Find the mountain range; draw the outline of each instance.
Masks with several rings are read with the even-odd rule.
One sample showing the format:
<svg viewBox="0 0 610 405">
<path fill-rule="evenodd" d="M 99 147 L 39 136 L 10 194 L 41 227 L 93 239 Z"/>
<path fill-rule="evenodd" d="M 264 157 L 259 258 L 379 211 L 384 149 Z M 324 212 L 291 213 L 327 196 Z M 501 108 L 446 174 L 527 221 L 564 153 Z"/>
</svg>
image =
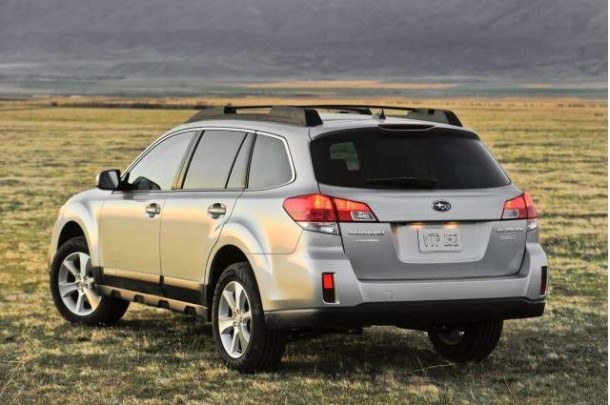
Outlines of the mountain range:
<svg viewBox="0 0 610 405">
<path fill-rule="evenodd" d="M 298 78 L 356 78 L 425 81 L 461 80 L 504 80 L 542 82 L 607 81 L 608 0 L 327 0 L 173 0 L 0 0 L 0 80 L 123 79 L 151 79 L 178 80 L 186 78 L 253 81 Z"/>
</svg>

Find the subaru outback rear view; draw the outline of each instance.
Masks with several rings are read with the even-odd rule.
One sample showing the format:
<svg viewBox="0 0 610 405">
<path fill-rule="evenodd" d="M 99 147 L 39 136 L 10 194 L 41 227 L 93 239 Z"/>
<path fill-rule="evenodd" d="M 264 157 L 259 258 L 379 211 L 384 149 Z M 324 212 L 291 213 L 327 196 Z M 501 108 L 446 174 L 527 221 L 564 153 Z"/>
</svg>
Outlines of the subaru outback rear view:
<svg viewBox="0 0 610 405">
<path fill-rule="evenodd" d="M 482 361 L 496 348 L 505 320 L 540 316 L 543 312 L 547 287 L 547 260 L 539 241 L 537 216 L 531 196 L 514 185 L 475 133 L 463 127 L 455 114 L 447 110 L 346 105 L 298 106 L 208 107 L 154 142 L 123 172 L 107 169 L 98 175 L 97 187 L 73 196 L 60 210 L 49 251 L 51 292 L 59 313 L 69 321 L 94 325 L 118 322 L 132 301 L 200 316 L 211 323 L 220 358 L 230 367 L 245 372 L 271 369 L 280 363 L 288 337 L 327 332 L 352 332 L 371 325 L 389 325 L 426 331 L 436 352 L 452 362 Z"/>
</svg>

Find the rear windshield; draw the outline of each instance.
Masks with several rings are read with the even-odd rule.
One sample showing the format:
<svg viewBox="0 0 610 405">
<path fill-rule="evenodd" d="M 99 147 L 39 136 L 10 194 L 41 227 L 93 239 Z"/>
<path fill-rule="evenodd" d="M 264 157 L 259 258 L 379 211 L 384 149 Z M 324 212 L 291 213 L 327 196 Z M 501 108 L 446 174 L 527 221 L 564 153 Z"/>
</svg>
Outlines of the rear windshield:
<svg viewBox="0 0 610 405">
<path fill-rule="evenodd" d="M 423 132 L 388 132 L 381 130 L 371 130 L 339 134 L 315 139 L 311 144 L 311 152 L 316 177 L 319 183 L 336 186 L 362 188 L 448 189 L 463 189 L 499 187 L 510 184 L 510 180 L 483 144 L 479 140 L 462 136 L 456 136 L 454 130 L 434 129 Z"/>
</svg>

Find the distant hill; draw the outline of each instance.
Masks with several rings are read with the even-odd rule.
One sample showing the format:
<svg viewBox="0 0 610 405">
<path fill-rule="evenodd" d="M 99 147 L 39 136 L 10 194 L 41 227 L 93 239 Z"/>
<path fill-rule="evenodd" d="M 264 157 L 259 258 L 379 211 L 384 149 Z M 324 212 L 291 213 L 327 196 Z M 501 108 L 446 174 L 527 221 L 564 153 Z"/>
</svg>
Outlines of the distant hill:
<svg viewBox="0 0 610 405">
<path fill-rule="evenodd" d="M 554 82 L 573 81 L 605 81 L 607 74 L 607 0 L 311 0 L 173 0 L 0 0 L 0 79 L 123 78 L 194 78 L 251 80 L 277 78 L 352 78 L 428 80 L 456 79 L 513 80 Z"/>
</svg>

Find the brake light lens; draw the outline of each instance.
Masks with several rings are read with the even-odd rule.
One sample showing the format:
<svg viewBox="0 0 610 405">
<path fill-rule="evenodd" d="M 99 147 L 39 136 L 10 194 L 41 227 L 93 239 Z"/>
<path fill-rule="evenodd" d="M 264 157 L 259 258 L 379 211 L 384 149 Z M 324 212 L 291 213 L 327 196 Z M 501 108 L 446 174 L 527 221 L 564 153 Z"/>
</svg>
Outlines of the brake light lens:
<svg viewBox="0 0 610 405">
<path fill-rule="evenodd" d="M 532 230 L 538 228 L 537 218 L 537 214 L 533 200 L 529 193 L 526 192 L 521 195 L 505 202 L 502 217 L 503 220 L 527 219 L 528 221 L 527 229 Z"/>
<path fill-rule="evenodd" d="M 530 194 L 526 192 L 523 195 L 524 199 L 525 199 L 527 211 L 528 219 L 533 219 L 537 218 L 537 214 L 533 200 Z"/>
<path fill-rule="evenodd" d="M 307 222 L 336 222 L 336 217 L 331 198 L 321 194 L 310 194 L 289 198 L 285 200 L 283 206 L 292 219 L 298 222 L 304 221 Z"/>
<path fill-rule="evenodd" d="M 335 234 L 339 234 L 338 222 L 376 222 L 377 219 L 371 209 L 366 204 L 359 202 L 327 196 L 323 194 L 317 193 L 292 197 L 285 200 L 283 206 L 285 210 L 293 220 L 305 229 L 319 232 Z"/>
</svg>

